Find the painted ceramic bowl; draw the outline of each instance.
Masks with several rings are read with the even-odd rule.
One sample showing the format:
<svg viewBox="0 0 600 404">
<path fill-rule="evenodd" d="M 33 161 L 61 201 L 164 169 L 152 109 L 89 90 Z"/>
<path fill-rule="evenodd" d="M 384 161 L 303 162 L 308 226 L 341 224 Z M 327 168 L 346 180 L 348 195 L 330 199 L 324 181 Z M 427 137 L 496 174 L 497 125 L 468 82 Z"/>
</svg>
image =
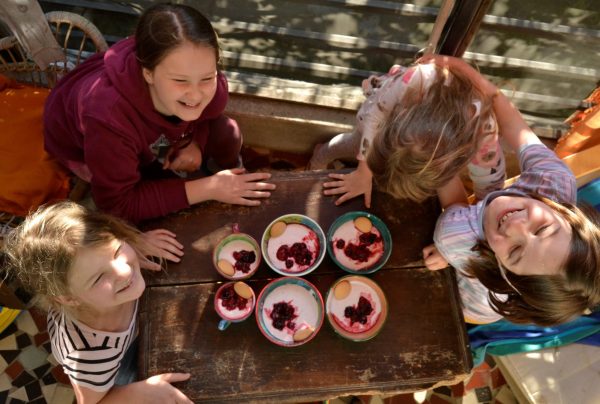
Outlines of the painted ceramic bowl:
<svg viewBox="0 0 600 404">
<path fill-rule="evenodd" d="M 387 300 L 381 288 L 372 280 L 364 276 L 348 275 L 337 280 L 328 291 L 326 298 L 326 308 L 327 318 L 334 331 L 341 336 L 353 341 L 364 341 L 375 337 L 381 330 L 386 320 L 388 312 Z"/>
<path fill-rule="evenodd" d="M 276 272 L 285 276 L 303 276 L 315 270 L 321 263 L 325 255 L 325 234 L 319 225 L 309 217 L 298 214 L 288 214 L 278 218 L 269 224 L 263 234 L 261 244 L 264 261 Z"/>
<path fill-rule="evenodd" d="M 215 310 L 222 320 L 219 323 L 218 328 L 223 331 L 232 323 L 240 322 L 250 317 L 255 308 L 256 298 L 255 294 L 250 286 L 243 282 L 227 282 L 220 287 L 215 294 L 214 303 Z"/>
<path fill-rule="evenodd" d="M 249 235 L 244 233 L 234 232 L 221 240 L 213 250 L 213 264 L 216 270 L 224 277 L 231 280 L 238 280 L 247 279 L 255 273 L 260 265 L 261 259 L 261 254 L 259 245 L 255 239 Z"/>
<path fill-rule="evenodd" d="M 264 336 L 270 341 L 280 346 L 291 347 L 302 345 L 313 339 L 321 328 L 324 318 L 324 306 L 321 294 L 310 282 L 298 277 L 282 277 L 274 280 L 265 286 L 259 295 L 255 310 L 257 323 Z"/>
<path fill-rule="evenodd" d="M 378 217 L 367 212 L 353 211 L 338 217 L 330 227 L 327 236 L 327 249 L 330 257 L 341 269 L 353 274 L 367 274 L 372 273 L 383 267 L 391 255 L 392 247 L 392 239 L 388 228 Z"/>
</svg>

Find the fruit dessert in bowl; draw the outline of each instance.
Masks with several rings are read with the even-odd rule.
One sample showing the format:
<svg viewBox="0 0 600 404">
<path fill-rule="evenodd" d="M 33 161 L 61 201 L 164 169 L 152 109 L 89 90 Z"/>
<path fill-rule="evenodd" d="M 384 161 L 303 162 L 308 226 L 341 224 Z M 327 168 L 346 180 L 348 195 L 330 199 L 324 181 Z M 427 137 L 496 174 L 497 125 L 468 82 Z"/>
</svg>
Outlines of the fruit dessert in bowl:
<svg viewBox="0 0 600 404">
<path fill-rule="evenodd" d="M 217 291 L 215 295 L 214 304 L 215 310 L 222 320 L 219 323 L 218 327 L 221 331 L 225 329 L 233 322 L 239 322 L 248 318 L 252 313 L 255 306 L 256 300 L 254 292 L 250 286 L 243 282 L 238 281 L 236 282 L 228 282 L 222 285 Z"/>
<path fill-rule="evenodd" d="M 329 229 L 327 249 L 332 260 L 341 268 L 348 272 L 355 274 L 366 274 L 375 272 L 385 265 L 390 256 L 392 248 L 392 242 L 390 233 L 386 225 L 377 217 L 367 212 L 356 211 L 346 213 L 335 220 Z"/>
<path fill-rule="evenodd" d="M 355 341 L 363 341 L 373 338 L 380 332 L 387 318 L 388 308 L 386 297 L 380 287 L 373 281 L 367 277 L 355 275 L 348 275 L 337 280 L 328 291 L 326 298 L 326 311 L 328 320 L 336 333 L 345 338 Z"/>
<path fill-rule="evenodd" d="M 274 271 L 282 275 L 293 276 L 302 276 L 314 271 L 323 260 L 325 253 L 325 234 L 319 225 L 313 220 L 306 216 L 298 214 L 287 214 L 276 219 L 268 225 L 263 235 L 261 245 L 264 260 Z"/>
<path fill-rule="evenodd" d="M 324 310 L 322 297 L 318 290 L 309 282 L 301 278 L 293 277 L 282 277 L 268 283 L 258 296 L 256 307 L 256 319 L 260 330 L 268 340 L 280 346 L 289 347 L 299 346 L 306 343 L 315 337 L 322 325 L 324 317 Z"/>
<path fill-rule="evenodd" d="M 260 247 L 255 239 L 248 234 L 242 233 L 236 231 L 237 227 L 234 226 L 234 232 L 221 240 L 213 250 L 213 263 L 218 272 L 225 278 L 233 280 L 239 280 L 246 279 L 253 275 L 259 267 L 261 259 Z"/>
</svg>

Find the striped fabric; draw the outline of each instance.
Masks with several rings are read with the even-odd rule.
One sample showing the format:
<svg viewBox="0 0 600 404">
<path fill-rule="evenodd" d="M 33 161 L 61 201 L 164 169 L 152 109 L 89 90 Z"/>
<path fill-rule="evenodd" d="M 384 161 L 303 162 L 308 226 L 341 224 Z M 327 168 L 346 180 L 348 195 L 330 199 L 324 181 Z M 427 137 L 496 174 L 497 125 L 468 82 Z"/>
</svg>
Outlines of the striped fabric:
<svg viewBox="0 0 600 404">
<path fill-rule="evenodd" d="M 64 371 L 69 377 L 72 383 L 95 391 L 102 392 L 109 390 L 113 385 L 122 359 L 135 337 L 136 327 L 137 301 L 135 311 L 128 329 L 122 332 L 107 332 L 95 330 L 75 320 L 63 310 L 59 311 L 50 310 L 47 317 L 48 327 L 53 355 L 62 366 Z"/>
<path fill-rule="evenodd" d="M 472 249 L 484 236 L 482 225 L 484 207 L 495 197 L 510 194 L 518 196 L 524 196 L 528 193 L 536 193 L 558 202 L 576 203 L 576 185 L 574 176 L 567 166 L 550 150 L 542 144 L 536 143 L 523 146 L 519 152 L 519 160 L 521 168 L 521 174 L 518 180 L 511 186 L 504 190 L 491 192 L 481 201 L 474 205 L 467 206 L 461 205 L 454 205 L 445 210 L 438 220 L 434 236 L 435 245 L 444 258 L 457 270 L 459 288 L 463 305 L 463 313 L 467 321 L 475 323 L 488 323 L 502 318 L 493 311 L 488 302 L 488 290 L 478 280 L 466 277 L 464 270 L 469 259 L 473 254 Z"/>
</svg>

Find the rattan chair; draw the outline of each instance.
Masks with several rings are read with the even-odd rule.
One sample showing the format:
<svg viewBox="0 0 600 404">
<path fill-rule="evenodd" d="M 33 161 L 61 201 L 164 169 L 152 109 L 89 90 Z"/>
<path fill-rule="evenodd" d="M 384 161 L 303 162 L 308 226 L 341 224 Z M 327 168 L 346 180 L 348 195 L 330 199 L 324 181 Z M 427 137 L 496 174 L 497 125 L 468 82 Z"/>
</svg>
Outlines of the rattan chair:
<svg viewBox="0 0 600 404">
<path fill-rule="evenodd" d="M 59 11 L 55 11 L 44 14 L 58 45 L 63 49 L 62 59 L 52 61 L 46 69 L 42 69 L 31 60 L 24 49 L 15 37 L 11 36 L 0 39 L 0 73 L 19 81 L 51 88 L 55 85 L 58 79 L 78 65 L 89 56 L 94 53 L 104 51 L 109 47 L 98 28 L 85 18 L 74 13 Z"/>
</svg>

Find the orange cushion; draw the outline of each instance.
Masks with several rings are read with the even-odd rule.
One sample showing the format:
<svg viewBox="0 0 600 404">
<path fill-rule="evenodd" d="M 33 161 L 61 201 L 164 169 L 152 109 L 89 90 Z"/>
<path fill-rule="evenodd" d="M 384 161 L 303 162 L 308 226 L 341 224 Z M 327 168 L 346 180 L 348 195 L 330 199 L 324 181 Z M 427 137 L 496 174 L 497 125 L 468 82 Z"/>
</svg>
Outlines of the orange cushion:
<svg viewBox="0 0 600 404">
<path fill-rule="evenodd" d="M 43 203 L 66 198 L 69 190 L 68 174 L 44 151 L 43 142 L 42 117 L 44 102 L 49 93 L 48 89 L 38 88 L 27 86 L 19 86 L 9 85 L 4 90 L 0 90 L 0 210 L 13 214 L 23 216 Z M 6 79 L 0 76 L 0 83 L 7 84 Z"/>
</svg>

